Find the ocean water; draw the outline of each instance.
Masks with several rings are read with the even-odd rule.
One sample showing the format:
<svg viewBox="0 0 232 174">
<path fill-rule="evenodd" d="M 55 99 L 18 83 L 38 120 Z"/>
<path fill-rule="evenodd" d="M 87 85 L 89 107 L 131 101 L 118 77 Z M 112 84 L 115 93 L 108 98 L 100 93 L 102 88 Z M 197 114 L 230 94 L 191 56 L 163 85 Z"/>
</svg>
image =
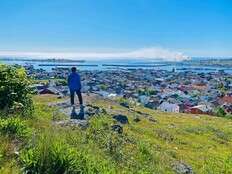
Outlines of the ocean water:
<svg viewBox="0 0 232 174">
<path fill-rule="evenodd" d="M 185 66 L 177 64 L 173 64 L 171 65 L 170 66 L 168 62 L 156 61 L 149 61 L 143 60 L 145 61 L 137 60 L 128 60 L 124 59 L 126 60 L 90 60 L 83 62 L 60 62 L 42 61 L 38 61 L 32 60 L 34 61 L 12 60 L 8 60 L 0 61 L 0 63 L 9 64 L 14 64 L 25 65 L 29 64 L 34 66 L 34 68 L 39 69 L 41 68 L 47 71 L 52 71 L 52 68 L 57 67 L 70 67 L 74 66 L 78 68 L 80 70 L 106 70 L 113 69 L 111 70 L 124 69 L 139 69 L 137 68 L 144 69 L 165 70 L 169 71 L 173 70 L 174 67 L 178 73 L 178 71 L 184 71 L 205 72 L 218 72 L 219 70 L 223 70 L 227 73 L 228 73 L 232 74 L 232 67 L 230 68 L 217 67 L 207 66 Z M 104 64 L 107 65 L 118 65 L 116 66 L 103 66 Z M 47 64 L 51 65 L 53 66 L 46 66 Z M 85 65 L 86 66 L 81 66 L 81 65 Z M 92 66 L 87 66 L 90 65 Z M 122 65 L 124 66 L 119 66 Z"/>
</svg>

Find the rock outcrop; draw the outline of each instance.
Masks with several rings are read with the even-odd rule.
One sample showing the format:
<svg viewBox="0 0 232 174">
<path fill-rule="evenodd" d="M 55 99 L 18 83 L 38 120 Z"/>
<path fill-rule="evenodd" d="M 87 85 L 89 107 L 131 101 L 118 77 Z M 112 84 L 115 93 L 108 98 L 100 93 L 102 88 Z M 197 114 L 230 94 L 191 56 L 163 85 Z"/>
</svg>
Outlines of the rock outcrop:
<svg viewBox="0 0 232 174">
<path fill-rule="evenodd" d="M 120 125 L 116 124 L 111 126 L 112 131 L 114 131 L 120 134 L 124 133 L 123 132 L 123 127 Z"/>
<path fill-rule="evenodd" d="M 66 120 L 58 121 L 54 122 L 54 124 L 59 125 L 63 127 L 79 127 L 85 129 L 88 127 L 88 121 L 86 120 L 81 120 L 73 119 L 69 119 L 71 120 Z"/>
<path fill-rule="evenodd" d="M 173 168 L 176 173 L 179 174 L 194 174 L 192 167 L 184 163 L 180 162 L 177 162 L 173 164 Z"/>
<path fill-rule="evenodd" d="M 119 114 L 118 115 L 114 115 L 112 118 L 116 120 L 118 122 L 122 124 L 128 124 L 129 122 L 127 116 Z"/>
</svg>

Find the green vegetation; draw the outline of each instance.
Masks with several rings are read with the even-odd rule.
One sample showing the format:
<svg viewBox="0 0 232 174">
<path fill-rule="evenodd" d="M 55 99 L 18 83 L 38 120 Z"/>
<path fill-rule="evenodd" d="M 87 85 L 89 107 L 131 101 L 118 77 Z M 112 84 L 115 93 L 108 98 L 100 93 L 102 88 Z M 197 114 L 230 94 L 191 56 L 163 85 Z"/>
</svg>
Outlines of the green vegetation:
<svg viewBox="0 0 232 174">
<path fill-rule="evenodd" d="M 51 108 L 46 105 L 50 101 L 45 97 L 35 97 L 35 112 L 34 117 L 24 122 L 34 133 L 27 145 L 20 145 L 20 156 L 6 155 L 12 161 L 17 161 L 10 164 L 7 162 L 3 163 L 6 168 L 12 167 L 33 173 L 64 173 L 63 171 L 70 173 L 152 173 L 173 173 L 172 164 L 177 161 L 183 161 L 192 166 L 194 171 L 198 173 L 231 173 L 231 163 L 232 131 L 230 120 L 221 118 L 205 116 L 198 117 L 184 114 L 168 114 L 155 111 L 141 107 L 136 107 L 137 110 L 149 114 L 157 119 L 157 123 L 152 122 L 140 115 L 141 121 L 137 123 L 133 121 L 135 113 L 129 111 L 124 107 L 109 101 L 102 100 L 98 100 L 93 104 L 106 108 L 110 107 L 116 112 L 122 112 L 128 116 L 129 120 L 129 124 L 125 126 L 123 134 L 114 133 L 111 129 L 111 125 L 115 123 L 109 115 L 94 117 L 90 120 L 89 127 L 84 130 L 77 128 L 61 127 L 57 125 L 52 125 L 51 122 L 55 108 Z M 10 161 L 5 159 L 5 153 L 12 153 L 10 148 L 2 147 L 6 150 L 0 151 L 2 161 Z M 0 139 L 7 143 L 7 146 L 15 146 L 14 142 L 5 136 Z M 10 130 L 10 135 L 14 132 Z"/>
<path fill-rule="evenodd" d="M 67 79 L 55 79 L 55 82 L 57 86 L 62 85 L 63 86 L 67 86 L 68 84 L 67 83 Z"/>
<path fill-rule="evenodd" d="M 153 89 L 147 88 L 145 89 L 139 89 L 138 92 L 140 95 L 147 95 L 148 96 L 157 94 L 157 91 Z"/>
<path fill-rule="evenodd" d="M 12 112 L 18 112 L 23 114 L 24 115 L 28 115 L 32 114 L 33 108 L 33 106 L 32 101 L 30 96 L 31 90 L 29 86 L 30 86 L 30 82 L 28 78 L 27 79 L 25 69 L 12 66 L 4 65 L 0 65 L 0 110 L 1 110 L 7 113 Z"/>
<path fill-rule="evenodd" d="M 58 173 L 100 173 L 111 169 L 107 166 L 101 165 L 102 163 L 90 157 L 83 151 L 81 149 L 75 148 L 65 142 L 65 135 L 61 135 L 62 138 L 56 134 L 52 134 L 50 133 L 37 138 L 39 141 L 31 147 L 26 149 L 22 151 L 20 158 L 21 165 L 24 166 L 24 171 L 30 173 L 41 173 L 45 174 Z"/>
<path fill-rule="evenodd" d="M 28 137 L 30 133 L 30 129 L 28 127 L 25 122 L 18 118 L 8 118 L 6 119 L 0 119 L 0 130 L 1 134 L 6 135 L 11 137 L 22 138 Z"/>
<path fill-rule="evenodd" d="M 220 107 L 216 109 L 216 116 L 221 117 L 225 117 L 227 113 L 225 111 L 222 107 Z"/>
<path fill-rule="evenodd" d="M 194 172 L 200 174 L 228 174 L 232 173 L 232 121 L 226 118 L 201 115 L 166 113 L 156 111 L 140 106 L 133 105 L 133 110 L 121 105 L 120 102 L 127 101 L 113 101 L 96 98 L 91 98 L 91 104 L 105 109 L 107 114 L 100 115 L 93 117 L 89 120 L 89 126 L 85 129 L 77 127 L 61 126 L 54 123 L 54 120 L 63 120 L 68 118 L 64 115 L 55 107 L 49 107 L 48 103 L 64 100 L 51 95 L 46 95 L 42 96 L 33 96 L 34 110 L 31 117 L 22 117 L 21 110 L 17 113 L 5 114 L 4 112 L 0 114 L 0 173 L 6 174 L 11 173 L 39 173 L 48 174 L 59 173 L 108 174 L 124 173 L 139 174 L 157 173 L 158 174 L 174 174 L 173 164 L 180 162 L 190 165 Z M 112 125 L 119 124 L 113 120 L 111 114 L 122 114 L 127 116 L 129 120 L 129 124 L 123 125 L 123 133 L 118 133 L 112 130 Z M 137 117 L 141 121 L 134 121 Z"/>
<path fill-rule="evenodd" d="M 230 119 L 232 119 L 232 115 L 229 113 L 227 113 L 223 107 L 219 107 L 215 109 L 214 114 L 214 115 L 218 117 L 222 117 Z"/>
<path fill-rule="evenodd" d="M 101 90 L 106 90 L 108 88 L 105 84 L 101 84 L 100 87 Z"/>
</svg>

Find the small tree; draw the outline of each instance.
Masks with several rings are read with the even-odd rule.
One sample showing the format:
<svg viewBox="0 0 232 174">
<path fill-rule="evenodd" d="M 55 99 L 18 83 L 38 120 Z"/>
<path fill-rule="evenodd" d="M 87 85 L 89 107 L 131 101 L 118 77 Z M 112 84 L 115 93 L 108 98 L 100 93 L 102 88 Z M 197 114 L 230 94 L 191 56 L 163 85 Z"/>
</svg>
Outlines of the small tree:
<svg viewBox="0 0 232 174">
<path fill-rule="evenodd" d="M 4 65 L 0 65 L 0 110 L 4 110 L 8 113 L 12 111 L 19 113 L 23 115 L 27 115 L 32 114 L 33 109 L 33 105 L 30 94 L 31 94 L 30 82 L 27 76 L 24 68 L 14 67 L 16 66 Z"/>
<path fill-rule="evenodd" d="M 100 84 L 100 89 L 103 90 L 107 90 L 107 86 L 104 84 Z"/>
<path fill-rule="evenodd" d="M 67 85 L 67 80 L 65 79 L 57 79 L 56 82 L 55 82 L 57 86 L 63 85 L 61 86 L 67 86 L 68 84 Z"/>
<path fill-rule="evenodd" d="M 217 108 L 216 112 L 216 116 L 221 117 L 225 117 L 227 114 L 223 108 L 222 107 L 218 107 L 220 108 Z"/>
</svg>

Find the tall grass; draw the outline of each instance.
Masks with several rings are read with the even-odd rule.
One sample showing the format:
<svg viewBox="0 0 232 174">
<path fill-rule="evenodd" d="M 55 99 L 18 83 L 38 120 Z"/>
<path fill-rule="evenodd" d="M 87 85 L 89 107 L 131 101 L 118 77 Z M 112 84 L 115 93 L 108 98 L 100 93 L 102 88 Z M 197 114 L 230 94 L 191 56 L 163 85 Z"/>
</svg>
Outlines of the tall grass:
<svg viewBox="0 0 232 174">
<path fill-rule="evenodd" d="M 13 117 L 5 119 L 0 119 L 0 130 L 1 134 L 6 135 L 13 138 L 24 138 L 28 137 L 31 132 L 31 131 L 30 127 L 29 129 L 26 123 L 19 118 L 16 118 Z"/>
<path fill-rule="evenodd" d="M 63 173 L 87 173 L 91 174 L 98 173 L 114 173 L 113 170 L 107 162 L 103 161 L 94 161 L 95 157 L 88 154 L 80 148 L 69 145 L 66 141 L 65 136 L 61 135 L 58 136 L 50 132 L 39 137 L 38 138 L 34 145 L 32 145 L 26 149 L 21 152 L 20 158 L 20 162 L 23 167 L 23 171 L 27 173 L 51 174 L 56 173 L 62 174 Z"/>
</svg>

